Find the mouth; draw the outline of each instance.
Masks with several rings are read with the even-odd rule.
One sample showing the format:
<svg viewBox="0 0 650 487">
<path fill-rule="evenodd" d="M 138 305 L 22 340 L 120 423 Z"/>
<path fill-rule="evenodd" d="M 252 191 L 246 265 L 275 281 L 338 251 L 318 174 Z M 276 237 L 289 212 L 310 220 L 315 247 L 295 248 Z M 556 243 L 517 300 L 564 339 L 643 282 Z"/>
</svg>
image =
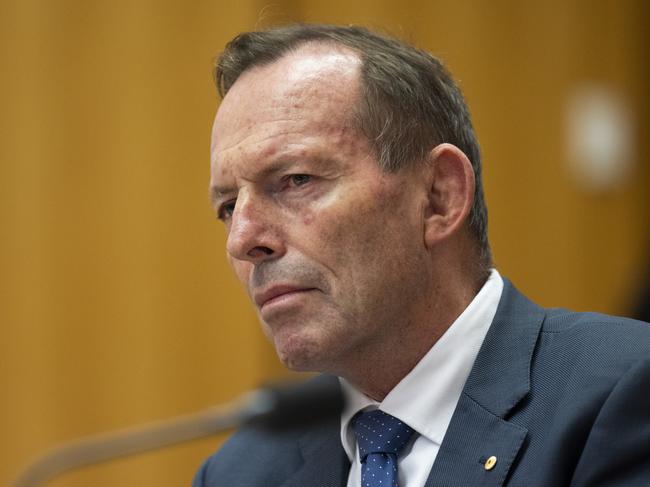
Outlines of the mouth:
<svg viewBox="0 0 650 487">
<path fill-rule="evenodd" d="M 254 294 L 254 300 L 257 306 L 260 310 L 267 306 L 297 297 L 305 293 L 316 290 L 316 288 L 299 287 L 288 285 L 282 285 L 278 286 L 274 286 L 262 292 Z"/>
</svg>

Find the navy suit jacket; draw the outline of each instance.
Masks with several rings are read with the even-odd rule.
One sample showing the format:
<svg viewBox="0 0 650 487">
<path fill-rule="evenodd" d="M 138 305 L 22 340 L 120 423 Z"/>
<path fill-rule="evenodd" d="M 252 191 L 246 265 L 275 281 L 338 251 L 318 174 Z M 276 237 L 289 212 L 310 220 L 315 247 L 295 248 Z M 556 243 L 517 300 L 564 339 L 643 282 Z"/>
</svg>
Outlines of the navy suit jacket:
<svg viewBox="0 0 650 487">
<path fill-rule="evenodd" d="M 650 324 L 592 313 L 575 313 L 559 309 L 543 309 L 529 301 L 506 280 L 498 310 L 466 383 L 428 479 L 426 487 L 451 486 L 576 486 L 650 486 Z M 220 450 L 203 464 L 195 477 L 193 487 L 337 487 L 346 485 L 349 463 L 340 442 L 340 420 L 333 420 L 302 430 L 277 434 L 251 429 L 238 431 Z M 498 457 L 492 470 L 484 469 L 485 460 L 492 456 Z M 317 380 L 337 380 L 324 376 Z"/>
</svg>

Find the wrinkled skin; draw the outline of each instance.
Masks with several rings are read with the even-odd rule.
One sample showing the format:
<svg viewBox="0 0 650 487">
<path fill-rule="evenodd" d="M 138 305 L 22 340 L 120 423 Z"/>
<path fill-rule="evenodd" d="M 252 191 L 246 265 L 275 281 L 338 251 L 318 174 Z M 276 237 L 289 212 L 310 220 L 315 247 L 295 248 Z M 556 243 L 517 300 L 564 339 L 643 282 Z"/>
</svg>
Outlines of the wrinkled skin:
<svg viewBox="0 0 650 487">
<path fill-rule="evenodd" d="M 359 98 L 358 58 L 347 50 L 321 45 L 307 45 L 271 64 L 249 69 L 237 80 L 221 104 L 213 128 L 211 154 L 211 188 L 215 209 L 227 228 L 227 255 L 236 274 L 255 303 L 265 333 L 271 338 L 282 361 L 292 369 L 326 371 L 354 379 L 373 366 L 396 367 L 395 348 L 421 338 L 411 330 L 431 313 L 432 270 L 424 233 L 429 189 L 420 169 L 406 169 L 394 174 L 381 171 L 367 139 L 354 127 L 352 110 Z"/>
</svg>

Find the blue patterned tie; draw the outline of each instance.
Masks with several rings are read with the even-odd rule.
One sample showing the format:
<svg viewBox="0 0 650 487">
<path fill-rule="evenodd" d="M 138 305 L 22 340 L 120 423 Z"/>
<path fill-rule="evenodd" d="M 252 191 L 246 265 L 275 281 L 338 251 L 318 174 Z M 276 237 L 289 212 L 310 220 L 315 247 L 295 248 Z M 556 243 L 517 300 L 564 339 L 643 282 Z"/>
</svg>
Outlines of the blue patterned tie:
<svg viewBox="0 0 650 487">
<path fill-rule="evenodd" d="M 397 458 L 403 448 L 408 442 L 414 430 L 396 418 L 380 410 L 358 413 L 352 420 L 352 426 L 356 434 L 362 466 L 361 487 L 398 487 Z"/>
</svg>

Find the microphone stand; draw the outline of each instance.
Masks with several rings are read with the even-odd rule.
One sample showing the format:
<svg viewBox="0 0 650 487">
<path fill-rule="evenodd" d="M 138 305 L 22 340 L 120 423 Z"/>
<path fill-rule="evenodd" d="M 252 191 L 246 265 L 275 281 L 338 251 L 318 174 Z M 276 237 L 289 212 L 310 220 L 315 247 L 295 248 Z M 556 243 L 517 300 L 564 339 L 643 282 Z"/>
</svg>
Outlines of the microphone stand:
<svg viewBox="0 0 650 487">
<path fill-rule="evenodd" d="M 305 384 L 258 389 L 248 393 L 233 402 L 209 408 L 203 411 L 170 419 L 77 440 L 54 448 L 29 465 L 14 483 L 14 487 L 36 487 L 69 470 L 208 436 L 243 425 L 248 425 L 275 430 L 290 428 L 308 422 L 314 422 L 339 414 L 342 409 L 342 398 L 338 382 L 332 383 L 313 381 Z"/>
</svg>

